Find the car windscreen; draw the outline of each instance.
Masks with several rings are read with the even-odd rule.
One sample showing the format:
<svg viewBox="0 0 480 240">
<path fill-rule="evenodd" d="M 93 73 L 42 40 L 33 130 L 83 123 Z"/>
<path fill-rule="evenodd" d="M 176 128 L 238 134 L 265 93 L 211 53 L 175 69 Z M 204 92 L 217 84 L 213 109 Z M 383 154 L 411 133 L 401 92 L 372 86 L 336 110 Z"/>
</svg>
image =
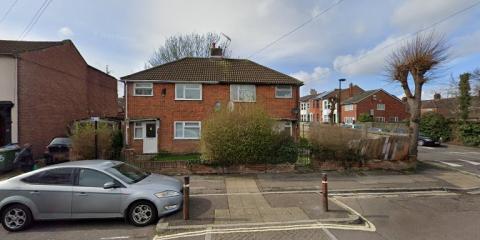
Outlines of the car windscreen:
<svg viewBox="0 0 480 240">
<path fill-rule="evenodd" d="M 56 138 L 51 141 L 50 145 L 71 145 L 71 140 L 68 138 Z"/>
<path fill-rule="evenodd" d="M 106 171 L 120 179 L 125 182 L 129 184 L 135 183 L 140 181 L 150 175 L 150 173 L 145 172 L 135 167 L 124 163 L 120 163 L 120 164 L 114 166 L 110 168 L 106 169 Z"/>
</svg>

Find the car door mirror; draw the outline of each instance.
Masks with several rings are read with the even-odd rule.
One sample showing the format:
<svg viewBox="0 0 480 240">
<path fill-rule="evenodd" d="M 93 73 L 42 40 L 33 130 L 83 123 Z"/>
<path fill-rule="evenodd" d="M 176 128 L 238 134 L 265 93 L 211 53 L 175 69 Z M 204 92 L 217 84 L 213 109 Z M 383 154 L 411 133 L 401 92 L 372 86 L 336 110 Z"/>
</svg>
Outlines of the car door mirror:
<svg viewBox="0 0 480 240">
<path fill-rule="evenodd" d="M 113 182 L 108 182 L 104 184 L 103 188 L 106 189 L 118 188 L 119 186 L 119 185 Z"/>
</svg>

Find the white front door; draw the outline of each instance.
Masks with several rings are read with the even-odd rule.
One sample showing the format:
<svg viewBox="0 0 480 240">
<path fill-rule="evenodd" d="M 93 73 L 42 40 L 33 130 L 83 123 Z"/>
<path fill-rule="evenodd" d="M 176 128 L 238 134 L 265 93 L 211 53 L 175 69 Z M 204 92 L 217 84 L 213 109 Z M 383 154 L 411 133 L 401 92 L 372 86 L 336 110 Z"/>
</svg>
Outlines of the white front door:
<svg viewBox="0 0 480 240">
<path fill-rule="evenodd" d="M 143 153 L 158 153 L 158 141 L 157 134 L 158 126 L 157 122 L 144 122 L 143 125 L 144 123 L 145 134 L 143 140 Z"/>
</svg>

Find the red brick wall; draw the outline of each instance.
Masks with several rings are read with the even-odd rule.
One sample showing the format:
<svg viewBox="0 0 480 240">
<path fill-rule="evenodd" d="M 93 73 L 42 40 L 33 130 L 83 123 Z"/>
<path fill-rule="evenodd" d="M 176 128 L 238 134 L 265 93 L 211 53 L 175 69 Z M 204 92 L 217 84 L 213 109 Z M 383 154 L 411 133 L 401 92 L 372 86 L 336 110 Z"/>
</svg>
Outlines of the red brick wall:
<svg viewBox="0 0 480 240">
<path fill-rule="evenodd" d="M 155 83 L 153 88 L 154 96 L 150 97 L 146 96 L 133 96 L 133 83 L 128 83 L 127 89 L 128 115 L 128 119 L 151 118 L 160 118 L 160 125 L 158 133 L 159 151 L 178 152 L 199 152 L 199 140 L 177 140 L 173 139 L 174 121 L 201 121 L 207 118 L 213 112 L 216 101 L 220 101 L 222 107 L 226 107 L 230 99 L 230 86 L 225 84 L 202 84 L 202 101 L 175 101 L 175 84 L 171 83 Z M 287 99 L 283 99 L 275 98 L 275 85 L 257 85 L 256 90 L 256 103 L 264 107 L 273 118 L 290 119 L 298 119 L 298 115 L 293 114 L 292 109 L 298 108 L 299 92 L 299 87 L 293 87 L 293 98 Z M 138 152 L 142 152 L 142 140 L 133 140 L 133 124 L 130 124 L 129 131 L 129 144 Z M 298 137 L 298 125 L 294 125 L 294 134 Z M 166 95 L 162 97 L 162 89 L 166 89 Z"/>
<path fill-rule="evenodd" d="M 354 105 L 353 111 L 345 111 L 345 106 L 342 106 L 342 120 L 344 121 L 345 117 L 355 117 L 355 121 L 358 121 L 358 117 L 363 113 L 370 114 L 370 109 L 374 109 L 374 117 L 384 117 L 386 122 L 392 122 L 394 116 L 398 117 L 398 120 L 401 121 L 405 119 L 409 116 L 406 110 L 405 104 L 397 99 L 389 95 L 382 91 L 375 94 L 376 97 L 371 96 L 358 103 Z M 381 103 L 385 104 L 385 111 L 377 110 L 377 103 Z"/>
<path fill-rule="evenodd" d="M 115 78 L 111 77 L 100 71 L 91 67 L 87 67 L 87 95 L 89 110 L 91 116 L 110 117 L 116 117 L 118 113 L 118 107 L 117 100 L 118 96 L 117 91 L 117 81 Z"/>
<path fill-rule="evenodd" d="M 62 45 L 37 51 L 24 53 L 19 56 L 18 69 L 19 123 L 19 141 L 22 145 L 27 142 L 33 144 L 34 157 L 41 157 L 45 147 L 55 136 L 67 135 L 67 127 L 72 121 L 89 117 L 88 92 L 96 92 L 96 86 L 87 82 L 87 65 L 75 48 L 70 42 Z M 110 108 L 116 110 L 116 98 L 109 102 L 103 98 L 103 105 L 97 107 L 106 109 Z M 112 94 L 117 92 L 115 80 L 115 85 L 110 84 L 114 88 L 110 89 L 103 88 L 102 91 L 108 91 Z M 105 81 L 113 81 L 108 77 Z"/>
</svg>

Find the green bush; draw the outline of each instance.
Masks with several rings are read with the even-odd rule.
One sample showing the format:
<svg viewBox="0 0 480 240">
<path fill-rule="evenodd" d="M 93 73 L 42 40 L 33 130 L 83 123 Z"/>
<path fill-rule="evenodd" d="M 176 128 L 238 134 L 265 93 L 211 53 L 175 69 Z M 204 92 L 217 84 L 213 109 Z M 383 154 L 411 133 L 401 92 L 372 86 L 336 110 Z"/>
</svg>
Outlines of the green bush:
<svg viewBox="0 0 480 240">
<path fill-rule="evenodd" d="M 359 115 L 358 120 L 360 122 L 374 122 L 374 120 L 373 116 L 370 115 L 366 113 L 363 113 Z"/>
<path fill-rule="evenodd" d="M 452 130 L 447 119 L 442 115 L 438 113 L 434 112 L 429 112 L 422 115 L 420 123 L 420 132 L 426 135 L 435 139 L 439 139 L 442 138 L 444 142 L 451 138 Z"/>
<path fill-rule="evenodd" d="M 236 105 L 234 111 L 223 109 L 213 113 L 210 118 L 203 122 L 202 126 L 201 149 L 202 159 L 216 164 L 225 166 L 252 163 L 265 163 L 269 162 L 274 163 L 295 162 L 296 158 L 296 146 L 290 136 L 287 137 L 282 134 L 277 134 L 273 129 L 275 121 L 269 117 L 265 111 L 257 107 L 250 105 Z"/>
<path fill-rule="evenodd" d="M 285 133 L 277 133 L 273 135 L 273 141 L 271 147 L 271 157 L 267 159 L 269 163 L 275 164 L 280 163 L 289 163 L 294 164 L 297 160 L 298 152 L 298 148 L 297 144 L 294 140 L 289 134 Z"/>
<path fill-rule="evenodd" d="M 479 146 L 480 144 L 480 124 L 478 123 L 471 123 L 467 122 L 459 126 L 459 130 L 461 138 L 464 144 L 468 146 Z"/>
<path fill-rule="evenodd" d="M 93 123 L 75 123 L 71 131 L 70 137 L 72 141 L 72 148 L 73 152 L 79 155 L 78 158 L 81 159 L 95 159 L 95 128 Z M 105 123 L 98 123 L 97 130 L 97 135 L 98 157 L 106 159 L 112 158 L 113 142 L 113 137 L 116 131 L 113 130 L 112 126 Z"/>
</svg>

